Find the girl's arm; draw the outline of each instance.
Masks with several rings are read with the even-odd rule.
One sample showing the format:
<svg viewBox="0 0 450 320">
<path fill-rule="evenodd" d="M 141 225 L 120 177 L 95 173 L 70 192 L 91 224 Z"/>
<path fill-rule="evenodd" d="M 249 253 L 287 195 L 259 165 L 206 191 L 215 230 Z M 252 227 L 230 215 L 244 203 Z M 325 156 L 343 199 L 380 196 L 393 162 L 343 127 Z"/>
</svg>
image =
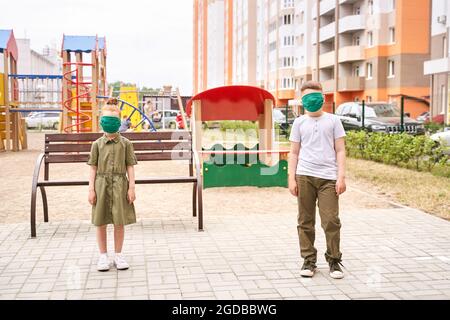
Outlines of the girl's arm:
<svg viewBox="0 0 450 320">
<path fill-rule="evenodd" d="M 91 205 L 95 205 L 96 203 L 95 181 L 97 171 L 97 167 L 95 166 L 90 166 L 89 179 L 89 193 L 88 200 Z"/>
<path fill-rule="evenodd" d="M 127 166 L 127 173 L 129 182 L 128 193 L 128 200 L 131 205 L 135 200 L 136 198 L 135 191 L 135 175 L 134 166 Z"/>
</svg>

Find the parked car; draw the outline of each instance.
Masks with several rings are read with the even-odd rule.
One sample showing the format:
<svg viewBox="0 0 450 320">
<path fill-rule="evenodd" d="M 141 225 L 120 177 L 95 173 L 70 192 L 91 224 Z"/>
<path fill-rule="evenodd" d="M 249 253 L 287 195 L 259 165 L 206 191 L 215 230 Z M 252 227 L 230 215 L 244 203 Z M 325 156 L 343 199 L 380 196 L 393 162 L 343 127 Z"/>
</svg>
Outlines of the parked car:
<svg viewBox="0 0 450 320">
<path fill-rule="evenodd" d="M 291 109 L 288 109 L 287 118 L 287 122 L 286 119 L 286 109 L 284 108 L 275 108 L 273 111 L 273 115 L 274 123 L 275 125 L 279 125 L 282 131 L 286 132 L 293 124 L 295 120 L 295 116 Z"/>
<path fill-rule="evenodd" d="M 164 128 L 167 129 L 176 129 L 177 125 L 176 118 L 178 114 L 178 111 L 172 110 L 167 110 L 163 111 L 157 111 L 152 115 L 151 119 L 157 129 L 163 128 L 163 122 L 164 124 Z"/>
<path fill-rule="evenodd" d="M 395 104 L 381 102 L 376 103 L 367 103 L 365 107 L 365 112 L 364 127 L 370 132 L 382 132 L 392 134 L 401 133 L 401 119 L 400 112 Z M 362 130 L 362 104 L 358 102 L 348 102 L 340 105 L 336 110 L 336 114 L 340 119 L 343 125 L 346 130 Z M 417 121 L 410 118 L 408 114 L 405 114 L 404 119 L 404 132 L 415 135 L 420 135 L 425 134 L 425 126 Z"/>
<path fill-rule="evenodd" d="M 445 131 L 441 132 L 439 132 L 431 136 L 431 139 L 435 141 L 440 145 L 443 147 L 444 151 L 445 154 L 450 155 L 450 127 L 448 128 L 446 128 Z"/>
<path fill-rule="evenodd" d="M 419 117 L 418 116 L 416 120 L 421 123 L 423 123 L 427 122 L 430 118 L 430 112 L 426 112 L 422 113 Z"/>
<path fill-rule="evenodd" d="M 26 125 L 28 129 L 37 128 L 54 129 L 58 129 L 60 118 L 60 113 L 58 112 L 41 112 L 37 113 L 33 113 L 26 117 L 25 119 Z"/>
</svg>

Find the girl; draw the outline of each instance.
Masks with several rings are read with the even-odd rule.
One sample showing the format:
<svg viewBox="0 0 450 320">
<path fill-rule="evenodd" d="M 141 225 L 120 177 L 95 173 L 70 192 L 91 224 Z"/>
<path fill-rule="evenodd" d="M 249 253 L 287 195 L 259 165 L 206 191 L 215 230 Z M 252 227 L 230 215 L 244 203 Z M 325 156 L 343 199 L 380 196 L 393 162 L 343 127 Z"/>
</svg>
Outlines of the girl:
<svg viewBox="0 0 450 320">
<path fill-rule="evenodd" d="M 134 204 L 135 198 L 135 179 L 134 166 L 137 162 L 132 143 L 118 133 L 121 122 L 117 99 L 110 99 L 102 110 L 100 124 L 105 134 L 93 143 L 88 163 L 90 167 L 89 184 L 89 202 L 92 206 L 92 222 L 97 228 L 97 238 L 100 254 L 97 266 L 98 271 L 109 271 L 110 263 L 107 253 L 107 225 L 114 224 L 114 237 L 115 251 L 114 264 L 118 270 L 125 270 L 130 267 L 122 254 L 122 248 L 124 240 L 124 226 L 135 223 L 136 219 Z"/>
</svg>

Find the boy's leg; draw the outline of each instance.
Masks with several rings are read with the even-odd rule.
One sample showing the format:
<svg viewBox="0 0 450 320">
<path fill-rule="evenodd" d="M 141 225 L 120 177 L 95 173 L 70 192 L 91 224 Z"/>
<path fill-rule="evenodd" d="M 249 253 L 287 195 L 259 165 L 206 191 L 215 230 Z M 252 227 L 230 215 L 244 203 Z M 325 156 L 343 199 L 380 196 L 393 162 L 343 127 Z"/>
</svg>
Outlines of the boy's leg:
<svg viewBox="0 0 450 320">
<path fill-rule="evenodd" d="M 339 217 L 339 198 L 336 192 L 336 182 L 331 180 L 320 179 L 320 186 L 318 192 L 318 200 L 319 212 L 321 220 L 321 225 L 325 233 L 327 246 L 327 251 L 325 256 L 328 263 L 331 259 L 339 261 L 341 260 L 342 255 L 340 251 L 340 235 L 341 223 Z"/>
<path fill-rule="evenodd" d="M 123 225 L 115 225 L 114 228 L 114 237 L 115 253 L 121 253 L 122 251 L 123 244 L 124 240 L 124 231 L 125 229 Z"/>
<path fill-rule="evenodd" d="M 298 232 L 301 254 L 302 258 L 315 264 L 317 261 L 317 251 L 314 246 L 315 238 L 315 220 L 316 210 L 317 190 L 311 177 L 303 176 L 298 176 L 296 177 L 298 189 Z"/>
<path fill-rule="evenodd" d="M 102 254 L 106 254 L 107 252 L 107 225 L 103 225 L 105 226 L 99 226 L 98 225 L 96 234 L 97 236 L 97 241 L 100 253 Z"/>
</svg>

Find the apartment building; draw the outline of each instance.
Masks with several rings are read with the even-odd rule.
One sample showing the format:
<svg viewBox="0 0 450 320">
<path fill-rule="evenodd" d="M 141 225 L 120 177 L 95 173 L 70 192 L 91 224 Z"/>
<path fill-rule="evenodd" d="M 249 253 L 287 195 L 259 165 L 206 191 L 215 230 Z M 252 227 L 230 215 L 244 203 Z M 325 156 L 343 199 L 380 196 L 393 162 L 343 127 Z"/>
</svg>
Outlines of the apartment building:
<svg viewBox="0 0 450 320">
<path fill-rule="evenodd" d="M 337 104 L 348 101 L 378 101 L 399 102 L 401 96 L 405 96 L 405 111 L 415 117 L 428 110 L 429 88 L 429 77 L 423 74 L 423 63 L 429 59 L 430 0 L 314 0 L 313 17 L 312 21 L 315 32 L 312 43 L 314 48 L 313 69 L 313 79 L 322 81 L 329 109 L 333 101 Z"/>
<path fill-rule="evenodd" d="M 245 84 L 260 86 L 274 93 L 279 107 L 299 98 L 301 83 L 312 79 L 320 81 L 323 85 L 326 96 L 326 109 L 331 112 L 333 103 L 339 104 L 350 101 L 373 101 L 399 102 L 401 96 L 405 97 L 406 111 L 414 117 L 429 109 L 430 87 L 430 77 L 424 74 L 424 62 L 430 59 L 430 22 L 431 0 L 221 0 L 194 0 L 194 19 L 194 87 L 199 91 L 218 85 Z M 208 18 L 218 2 L 222 2 L 223 12 L 216 12 L 215 23 L 223 24 L 223 32 L 216 33 L 205 30 L 212 28 Z M 224 77 L 214 77 L 220 81 L 207 80 L 209 68 L 216 70 L 223 68 Z M 210 53 L 213 47 L 218 51 L 224 50 L 224 55 Z M 216 41 L 214 46 L 207 43 Z M 216 63 L 220 68 L 213 67 Z M 224 39 L 219 41 L 212 38 Z"/>
<path fill-rule="evenodd" d="M 225 33 L 226 29 L 225 22 L 225 0 L 194 0 L 194 28 L 193 32 L 194 38 L 194 64 L 193 68 L 194 72 L 194 93 L 200 92 L 212 87 L 223 85 L 225 80 L 225 75 L 224 71 L 225 67 Z"/>
<path fill-rule="evenodd" d="M 194 89 L 195 93 L 220 85 L 242 84 L 260 86 L 272 92 L 277 99 L 278 105 L 286 105 L 288 101 L 294 99 L 301 83 L 312 78 L 311 65 L 312 52 L 311 39 L 311 14 L 312 2 L 308 0 L 218 0 L 204 1 L 194 0 Z M 223 66 L 223 78 L 214 73 Z M 219 24 L 223 25 L 223 32 L 218 28 Z M 218 54 L 219 50 L 224 50 L 224 55 Z M 219 2 L 221 12 L 214 9 L 218 7 Z M 215 28 L 216 32 L 212 32 L 210 28 Z M 212 68 L 214 72 L 208 71 Z"/>
<path fill-rule="evenodd" d="M 431 76 L 431 106 L 430 111 L 433 118 L 440 115 L 444 115 L 444 119 L 447 124 L 450 124 L 450 110 L 449 99 L 450 89 L 449 85 L 450 69 L 449 33 L 450 23 L 450 3 L 446 0 L 432 0 L 431 42 L 431 56 L 429 61 L 424 64 L 425 74 Z"/>
</svg>

